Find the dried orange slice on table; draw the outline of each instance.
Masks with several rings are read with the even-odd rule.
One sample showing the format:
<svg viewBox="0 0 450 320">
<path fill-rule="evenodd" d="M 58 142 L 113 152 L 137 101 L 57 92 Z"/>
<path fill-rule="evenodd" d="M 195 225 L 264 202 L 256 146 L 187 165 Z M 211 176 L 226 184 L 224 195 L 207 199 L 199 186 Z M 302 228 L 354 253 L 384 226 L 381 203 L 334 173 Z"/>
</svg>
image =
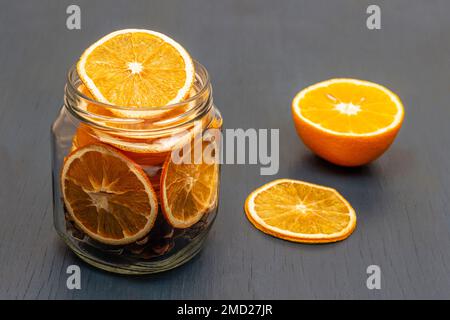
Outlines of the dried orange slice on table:
<svg viewBox="0 0 450 320">
<path fill-rule="evenodd" d="M 110 33 L 93 44 L 83 53 L 77 65 L 77 71 L 82 81 L 97 101 L 123 107 L 122 109 L 111 108 L 110 111 L 120 116 L 127 117 L 152 117 L 164 111 L 158 110 L 136 110 L 140 107 L 159 107 L 180 102 L 188 96 L 194 81 L 195 72 L 193 62 L 186 50 L 172 39 L 163 34 L 153 31 L 141 29 L 126 29 Z"/>
<path fill-rule="evenodd" d="M 350 204 L 334 189 L 300 181 L 287 179 L 279 179 L 266 184 L 252 192 L 248 197 L 245 203 L 245 211 L 248 218 L 253 225 L 260 230 L 276 237 L 295 242 L 312 243 L 320 243 L 335 242 L 347 238 L 356 227 L 356 214 Z"/>
<path fill-rule="evenodd" d="M 92 238 L 103 243 L 114 245 L 127 244 L 132 243 L 146 235 L 152 228 L 157 215 L 158 206 L 157 197 L 145 172 L 134 162 L 111 147 L 98 144 L 89 144 L 72 152 L 65 160 L 61 175 L 61 186 L 65 205 L 69 214 L 77 226 Z"/>
<path fill-rule="evenodd" d="M 380 85 L 366 81 L 351 79 L 332 79 L 308 87 L 297 94 L 292 103 L 292 113 L 297 132 L 306 145 L 319 156 L 335 164 L 346 166 L 356 166 L 369 163 L 385 152 L 394 140 L 402 124 L 404 116 L 404 109 L 401 101 L 395 93 Z"/>
<path fill-rule="evenodd" d="M 170 155 L 164 164 L 161 179 L 161 205 L 163 213 L 169 223 L 176 228 L 187 228 L 198 222 L 215 204 L 217 196 L 217 187 L 219 171 L 218 164 L 210 160 L 206 161 L 204 157 L 196 164 L 194 161 L 195 152 L 191 148 L 192 152 L 188 156 L 184 155 L 181 157 L 189 157 L 189 163 L 175 163 Z M 208 145 L 208 143 L 204 143 L 202 151 Z"/>
</svg>

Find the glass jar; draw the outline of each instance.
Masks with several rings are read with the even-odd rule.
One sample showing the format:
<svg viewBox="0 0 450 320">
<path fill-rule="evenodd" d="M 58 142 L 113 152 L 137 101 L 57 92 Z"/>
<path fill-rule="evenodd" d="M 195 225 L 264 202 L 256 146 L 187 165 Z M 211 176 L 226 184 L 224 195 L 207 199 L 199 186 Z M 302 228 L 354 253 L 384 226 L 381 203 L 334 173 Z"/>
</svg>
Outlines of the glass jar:
<svg viewBox="0 0 450 320">
<path fill-rule="evenodd" d="M 212 90 L 207 71 L 201 64 L 195 61 L 196 79 L 189 98 L 180 103 L 161 107 L 141 108 L 126 108 L 96 102 L 85 89 L 74 67 L 70 69 L 65 89 L 64 104 L 52 127 L 52 157 L 54 224 L 57 232 L 69 247 L 83 260 L 99 268 L 118 273 L 133 274 L 155 273 L 171 269 L 185 263 L 199 252 L 217 214 L 220 170 L 220 132 L 223 119 L 213 103 Z M 84 200 L 82 209 L 74 205 L 73 194 L 64 172 L 68 172 L 64 167 L 85 150 L 92 151 L 93 145 L 103 147 L 115 154 L 120 154 L 125 163 L 130 163 L 146 176 L 153 189 L 150 193 L 157 197 L 156 217 L 152 216 L 152 226 L 137 238 L 127 237 L 125 230 L 118 234 L 111 228 L 122 227 L 123 213 L 139 209 L 130 205 L 118 214 L 108 202 L 114 195 L 103 189 L 103 180 L 94 191 L 79 185 Z M 104 177 L 114 173 L 114 166 L 105 159 L 92 164 L 87 170 L 103 171 Z M 194 158 L 196 144 L 203 151 L 209 148 L 211 158 L 206 164 L 206 154 L 200 153 L 200 158 Z M 209 169 L 205 170 L 201 165 L 209 165 L 211 175 L 207 176 L 207 185 L 195 185 Z M 86 173 L 75 179 L 89 181 L 95 178 Z M 116 218 L 117 225 L 105 222 L 106 216 Z M 178 171 L 183 173 L 182 178 L 174 178 Z M 132 193 L 124 199 L 132 201 Z M 93 216 L 97 220 L 88 225 Z M 193 146 L 193 153 L 186 152 Z M 173 183 L 178 187 L 170 189 Z M 123 187 L 115 185 L 116 190 Z"/>
</svg>

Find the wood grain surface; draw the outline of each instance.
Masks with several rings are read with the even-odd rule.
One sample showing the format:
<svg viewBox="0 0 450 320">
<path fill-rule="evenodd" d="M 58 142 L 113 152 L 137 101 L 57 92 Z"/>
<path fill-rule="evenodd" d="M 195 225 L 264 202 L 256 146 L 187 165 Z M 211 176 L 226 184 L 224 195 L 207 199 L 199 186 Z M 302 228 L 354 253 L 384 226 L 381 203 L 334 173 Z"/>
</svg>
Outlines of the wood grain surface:
<svg viewBox="0 0 450 320">
<path fill-rule="evenodd" d="M 15 299 L 131 299 L 225 299 L 229 298 L 312 299 L 450 298 L 450 181 L 449 177 L 450 139 L 450 2 L 409 0 L 381 1 L 330 0 L 264 1 L 237 0 L 227 1 L 194 0 L 190 1 L 62 1 L 0 0 L 0 298 Z M 138 27 L 158 30 L 173 37 L 208 68 L 213 82 L 215 102 L 223 114 L 226 128 L 280 128 L 280 170 L 276 176 L 260 176 L 258 165 L 223 165 L 219 215 L 202 253 L 189 263 L 175 270 L 154 276 L 132 277 L 114 275 L 90 267 L 73 255 L 54 232 L 52 219 L 49 127 L 62 105 L 66 72 L 87 46 L 104 34 L 127 27 Z M 307 85 L 333 77 L 356 77 L 380 83 L 395 91 L 403 100 L 406 110 L 404 126 L 391 149 L 375 163 L 362 168 L 346 169 L 331 165 L 313 156 L 300 142 L 294 130 L 289 105 L 296 92 Z M 243 204 L 247 194 L 265 182 L 280 177 L 294 178 L 335 187 L 351 202 L 358 214 L 358 226 L 353 235 L 344 242 L 318 246 L 289 243 L 263 234 L 252 227 L 243 214 Z M 379 4 L 382 11 L 382 30 L 371 31 L 366 28 L 366 9 L 369 4 Z M 66 7 L 73 2 L 81 6 L 82 30 L 66 29 Z M 81 290 L 68 290 L 66 269 L 71 263 L 81 266 Z M 373 263 L 381 267 L 381 290 L 368 290 L 366 268 Z"/>
</svg>

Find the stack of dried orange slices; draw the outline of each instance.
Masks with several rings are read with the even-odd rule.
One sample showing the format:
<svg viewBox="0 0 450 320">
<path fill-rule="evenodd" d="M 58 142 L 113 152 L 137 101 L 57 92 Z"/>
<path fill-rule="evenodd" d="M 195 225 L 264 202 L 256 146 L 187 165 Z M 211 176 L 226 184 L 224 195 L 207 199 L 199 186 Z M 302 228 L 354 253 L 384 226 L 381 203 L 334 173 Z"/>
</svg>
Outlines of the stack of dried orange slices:
<svg viewBox="0 0 450 320">
<path fill-rule="evenodd" d="M 62 190 L 65 206 L 71 218 L 77 226 L 93 239 L 106 244 L 117 245 L 130 244 L 143 237 L 152 229 L 160 206 L 168 222 L 175 228 L 187 228 L 199 221 L 214 205 L 216 199 L 218 164 L 174 164 L 169 153 L 176 145 L 160 143 L 139 143 L 133 138 L 99 133 L 89 126 L 81 124 L 73 140 L 72 152 L 66 157 L 61 174 Z M 89 105 L 85 106 L 90 112 L 108 116 L 141 118 L 145 121 L 160 116 L 161 112 L 139 107 L 163 106 L 181 102 L 192 93 L 195 71 L 192 59 L 183 47 L 167 36 L 153 31 L 137 29 L 127 29 L 111 33 L 90 46 L 82 55 L 77 65 L 78 75 L 82 81 L 81 92 L 93 100 L 123 108 L 106 108 Z M 158 181 L 152 181 L 142 168 L 142 164 L 162 164 L 162 173 Z M 192 137 L 177 137 L 179 141 L 189 142 Z M 176 201 L 181 193 L 184 202 Z M 155 191 L 155 183 L 159 189 L 160 197 Z"/>
</svg>

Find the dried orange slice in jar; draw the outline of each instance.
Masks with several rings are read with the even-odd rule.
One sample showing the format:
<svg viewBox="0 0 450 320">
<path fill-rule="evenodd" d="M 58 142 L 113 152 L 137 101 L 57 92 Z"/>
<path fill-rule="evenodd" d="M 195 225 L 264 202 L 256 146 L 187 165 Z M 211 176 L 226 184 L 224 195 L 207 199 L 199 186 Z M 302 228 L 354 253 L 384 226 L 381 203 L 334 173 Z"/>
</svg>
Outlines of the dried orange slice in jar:
<svg viewBox="0 0 450 320">
<path fill-rule="evenodd" d="M 113 117 L 114 115 L 107 107 L 93 103 L 91 103 L 86 99 L 80 99 L 78 107 L 80 109 L 88 112 L 86 116 L 90 119 L 89 120 L 103 124 L 108 117 Z M 95 101 L 95 99 L 85 85 L 81 84 L 77 90 L 88 99 Z M 92 114 L 92 117 L 87 116 Z"/>
<path fill-rule="evenodd" d="M 356 215 L 354 210 L 348 202 L 334 189 L 296 180 L 286 179 L 279 179 L 266 184 L 251 193 L 245 201 L 245 211 L 248 218 L 255 227 L 263 232 L 279 238 L 295 242 L 310 243 L 323 243 L 340 241 L 348 237 L 356 227 Z"/>
<path fill-rule="evenodd" d="M 89 144 L 72 152 L 65 160 L 61 175 L 61 186 L 66 209 L 77 226 L 93 239 L 106 244 L 115 245 L 120 245 L 132 243 L 146 235 L 152 229 L 157 215 L 158 207 L 157 197 L 145 172 L 131 160 L 111 147 L 99 144 Z"/>
<path fill-rule="evenodd" d="M 217 198 L 219 167 L 218 163 L 211 158 L 206 160 L 204 151 L 206 147 L 213 151 L 217 145 L 211 142 L 196 143 L 196 145 L 203 145 L 201 159 L 196 159 L 196 152 L 193 147 L 193 143 L 191 143 L 191 152 L 184 154 L 180 153 L 182 161 L 174 161 L 172 155 L 169 156 L 164 164 L 161 176 L 161 208 L 166 219 L 174 228 L 188 228 L 196 223 L 215 206 Z"/>
<path fill-rule="evenodd" d="M 161 143 L 157 143 L 160 141 L 155 141 L 137 140 L 137 141 L 108 134 L 85 124 L 80 124 L 76 131 L 76 132 L 72 141 L 72 147 L 71 151 L 89 144 L 96 143 L 107 144 L 121 151 L 126 156 L 138 164 L 147 166 L 163 164 L 170 152 L 168 146 L 161 147 Z M 142 146 L 142 150 L 138 148 Z"/>
<path fill-rule="evenodd" d="M 195 74 L 192 59 L 184 48 L 166 35 L 153 31 L 141 29 L 125 29 L 108 34 L 89 47 L 82 55 L 77 65 L 77 71 L 82 81 L 97 101 L 123 107 L 122 109 L 112 108 L 110 110 L 119 116 L 137 118 L 153 117 L 157 111 L 145 110 L 132 110 L 141 107 L 159 107 L 180 102 L 188 96 L 194 81 Z"/>
<path fill-rule="evenodd" d="M 121 136 L 129 136 L 133 137 L 133 131 L 139 131 L 151 128 L 160 127 L 165 125 L 165 123 L 169 121 L 173 123 L 173 118 L 186 112 L 190 109 L 196 106 L 197 101 L 193 99 L 184 103 L 178 104 L 172 108 L 168 108 L 165 110 L 160 110 L 151 114 L 148 111 L 145 118 L 139 118 L 135 120 L 131 120 L 127 118 L 123 118 L 119 113 L 118 117 L 114 112 L 110 111 L 115 107 L 96 103 L 95 99 L 85 85 L 81 84 L 76 90 L 84 97 L 79 102 L 77 107 L 86 113 L 84 115 L 88 120 L 98 125 L 112 129 L 132 130 L 130 132 L 124 133 L 117 132 L 116 135 Z M 193 98 L 197 94 L 195 89 L 191 88 L 189 95 L 187 99 Z"/>
<path fill-rule="evenodd" d="M 296 130 L 306 146 L 319 156 L 335 164 L 346 166 L 355 166 L 367 164 L 383 154 L 391 145 L 400 129 L 404 118 L 404 109 L 401 101 L 396 94 L 382 86 L 371 82 L 353 79 L 332 79 L 308 87 L 297 94 L 292 103 L 292 112 Z"/>
<path fill-rule="evenodd" d="M 97 143 L 101 143 L 101 142 L 96 136 L 93 130 L 91 127 L 85 124 L 81 123 L 78 127 L 72 140 L 72 144 L 71 151 L 72 152 L 79 148 L 83 147 L 90 144 Z"/>
</svg>

